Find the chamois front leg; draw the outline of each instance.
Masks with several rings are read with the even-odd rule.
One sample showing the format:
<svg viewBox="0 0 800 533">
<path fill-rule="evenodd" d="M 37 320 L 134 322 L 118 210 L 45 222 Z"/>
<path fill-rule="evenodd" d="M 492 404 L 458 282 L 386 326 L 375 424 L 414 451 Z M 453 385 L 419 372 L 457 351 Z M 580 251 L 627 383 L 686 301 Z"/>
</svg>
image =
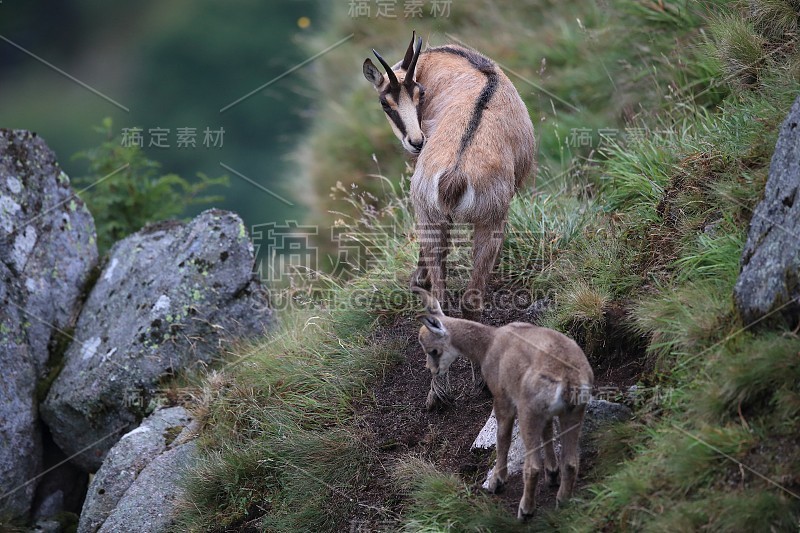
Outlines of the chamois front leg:
<svg viewBox="0 0 800 533">
<path fill-rule="evenodd" d="M 446 258 L 449 248 L 449 224 L 445 222 L 420 222 L 417 229 L 420 251 L 419 265 L 412 278 L 412 285 L 418 280 L 429 283 L 432 295 L 440 302 L 445 302 Z M 430 389 L 426 399 L 426 410 L 432 410 L 440 404 L 452 402 L 452 396 L 446 374 L 439 374 L 433 377 Z"/>
<path fill-rule="evenodd" d="M 410 288 L 419 287 L 429 291 L 431 288 L 431 283 L 426 261 L 425 262 L 424 251 L 421 246 L 418 261 L 418 265 L 411 277 L 410 284 Z"/>
<path fill-rule="evenodd" d="M 496 450 L 497 456 L 496 463 L 492 471 L 488 486 L 490 492 L 495 493 L 502 488 L 506 481 L 507 477 L 507 465 L 508 455 L 512 437 L 513 426 L 515 415 L 515 411 L 510 402 L 504 402 L 496 400 L 494 403 L 494 412 L 497 423 L 496 444 Z"/>
<path fill-rule="evenodd" d="M 473 260 L 473 269 L 470 280 L 462 301 L 462 316 L 467 320 L 479 321 L 484 303 L 484 297 L 489 278 L 495 266 L 503 240 L 503 232 L 505 221 L 497 223 L 476 224 L 474 229 Z"/>
<path fill-rule="evenodd" d="M 416 284 L 424 288 L 429 285 L 433 296 L 441 303 L 445 302 L 446 259 L 449 249 L 449 224 L 445 222 L 431 222 L 424 220 L 417 224 L 417 233 L 420 250 L 420 255 L 417 268 L 412 277 L 412 286 Z"/>
</svg>

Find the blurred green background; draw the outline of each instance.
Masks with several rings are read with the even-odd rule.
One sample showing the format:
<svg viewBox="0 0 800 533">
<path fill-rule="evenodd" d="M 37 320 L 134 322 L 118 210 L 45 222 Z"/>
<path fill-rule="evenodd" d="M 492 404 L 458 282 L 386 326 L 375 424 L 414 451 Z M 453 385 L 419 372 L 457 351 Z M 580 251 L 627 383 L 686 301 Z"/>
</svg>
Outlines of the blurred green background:
<svg viewBox="0 0 800 533">
<path fill-rule="evenodd" d="M 162 164 L 162 173 L 175 173 L 193 181 L 198 171 L 212 177 L 229 174 L 231 187 L 213 190 L 225 198 L 214 205 L 240 213 L 248 226 L 303 217 L 298 201 L 284 184 L 292 166 L 287 156 L 306 126 L 315 91 L 307 84 L 315 64 L 287 76 L 220 114 L 220 109 L 281 74 L 311 55 L 302 47 L 319 28 L 321 4 L 316 0 L 255 1 L 168 0 L 128 3 L 87 0 L 24 1 L 4 0 L 0 8 L 0 127 L 28 129 L 39 133 L 56 153 L 63 168 L 73 179 L 87 174 L 88 161 L 71 158 L 77 152 L 100 144 L 105 139 L 92 128 L 110 116 L 115 134 L 120 134 L 123 128 L 142 127 L 146 156 Z M 90 91 L 14 46 L 20 46 L 128 108 L 129 113 Z M 220 161 L 295 204 L 291 207 L 219 165 Z M 196 147 L 177 147 L 177 128 L 196 128 Z M 150 128 L 168 128 L 167 148 L 150 147 Z M 204 129 L 224 130 L 222 146 L 204 146 Z M 185 215 L 191 215 L 208 206 L 192 206 Z"/>
</svg>

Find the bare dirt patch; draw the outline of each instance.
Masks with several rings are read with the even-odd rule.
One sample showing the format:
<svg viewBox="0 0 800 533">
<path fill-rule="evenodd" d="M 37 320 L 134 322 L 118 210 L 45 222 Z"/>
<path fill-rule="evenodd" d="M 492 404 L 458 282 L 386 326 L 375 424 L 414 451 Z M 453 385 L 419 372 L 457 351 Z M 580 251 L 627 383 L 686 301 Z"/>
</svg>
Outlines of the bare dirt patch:
<svg viewBox="0 0 800 533">
<path fill-rule="evenodd" d="M 493 463 L 495 453 L 487 451 L 470 451 L 471 444 L 491 413 L 492 401 L 490 392 L 476 388 L 470 363 L 460 358 L 450 369 L 450 381 L 456 397 L 453 403 L 431 412 L 426 411 L 424 406 L 431 378 L 417 339 L 419 323 L 411 317 L 397 317 L 380 327 L 375 334 L 378 342 L 390 342 L 401 346 L 400 362 L 388 370 L 383 380 L 375 386 L 372 399 L 356 407 L 357 423 L 376 458 L 370 477 L 359 499 L 360 504 L 351 524 L 351 530 L 375 530 L 403 514 L 404 499 L 391 479 L 391 469 L 398 459 L 410 453 L 431 461 L 442 471 L 457 474 L 467 483 L 479 488 Z M 624 353 L 620 349 L 608 366 L 594 362 L 597 386 L 624 389 L 636 382 L 643 369 L 640 353 Z M 496 326 L 518 321 L 535 323 L 539 307 L 534 305 L 526 309 L 487 309 L 480 322 Z M 495 497 L 514 514 L 522 493 L 521 475 L 510 477 L 504 491 Z M 554 506 L 556 489 L 550 488 L 542 479 L 538 493 L 538 505 L 546 509 Z M 584 459 L 582 470 L 587 471 L 592 468 L 592 456 Z"/>
</svg>

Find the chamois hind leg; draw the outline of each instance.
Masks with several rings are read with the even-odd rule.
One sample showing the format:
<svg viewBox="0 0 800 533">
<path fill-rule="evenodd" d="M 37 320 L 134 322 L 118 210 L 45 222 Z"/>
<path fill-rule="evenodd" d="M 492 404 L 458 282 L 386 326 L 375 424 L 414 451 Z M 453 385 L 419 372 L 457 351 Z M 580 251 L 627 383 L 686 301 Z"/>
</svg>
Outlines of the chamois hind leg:
<svg viewBox="0 0 800 533">
<path fill-rule="evenodd" d="M 517 518 L 521 520 L 531 517 L 535 510 L 535 496 L 542 465 L 540 453 L 540 445 L 546 423 L 546 418 L 528 408 L 519 412 L 520 433 L 525 447 L 525 458 L 523 468 L 523 482 L 524 486 L 522 498 L 519 505 Z"/>
<path fill-rule="evenodd" d="M 473 268 L 470 280 L 462 301 L 463 318 L 476 321 L 480 318 L 485 293 L 489 278 L 495 266 L 503 240 L 503 232 L 505 221 L 476 224 L 474 228 L 474 240 L 472 252 L 473 258 Z"/>
<path fill-rule="evenodd" d="M 411 277 L 410 284 L 410 288 L 419 287 L 427 290 L 431 290 L 431 283 L 426 261 L 425 262 L 424 251 L 421 246 L 418 261 L 418 265 Z"/>
<path fill-rule="evenodd" d="M 560 415 L 561 458 L 561 482 L 557 497 L 557 505 L 563 505 L 571 496 L 576 483 L 579 466 L 579 451 L 578 446 L 586 405 L 582 404 L 574 407 L 570 412 Z"/>
<path fill-rule="evenodd" d="M 449 249 L 449 224 L 445 222 L 432 222 L 424 220 L 420 220 L 417 225 L 417 234 L 420 250 L 418 266 L 412 277 L 411 284 L 423 283 L 418 286 L 429 285 L 433 296 L 437 298 L 442 306 L 446 306 L 445 292 L 446 264 L 446 259 Z"/>
<path fill-rule="evenodd" d="M 421 278 L 430 284 L 432 294 L 442 305 L 446 306 L 445 292 L 446 260 L 449 248 L 449 224 L 445 222 L 427 222 L 419 221 L 417 229 L 418 238 L 420 246 L 420 257 L 418 269 L 412 277 L 412 283 Z M 426 409 L 431 410 L 441 403 L 449 403 L 453 400 L 446 374 L 440 374 L 433 377 L 430 389 L 426 399 Z"/>
<path fill-rule="evenodd" d="M 489 479 L 488 490 L 494 494 L 503 487 L 507 478 L 507 460 L 512 436 L 515 413 L 514 407 L 508 402 L 503 402 L 496 399 L 494 403 L 494 412 L 497 423 L 496 444 L 497 459 Z"/>
<path fill-rule="evenodd" d="M 559 487 L 559 476 L 558 465 L 554 449 L 553 424 L 553 419 L 551 419 L 544 425 L 543 440 L 542 446 L 543 444 L 545 460 L 544 464 L 548 483 L 550 487 Z"/>
</svg>

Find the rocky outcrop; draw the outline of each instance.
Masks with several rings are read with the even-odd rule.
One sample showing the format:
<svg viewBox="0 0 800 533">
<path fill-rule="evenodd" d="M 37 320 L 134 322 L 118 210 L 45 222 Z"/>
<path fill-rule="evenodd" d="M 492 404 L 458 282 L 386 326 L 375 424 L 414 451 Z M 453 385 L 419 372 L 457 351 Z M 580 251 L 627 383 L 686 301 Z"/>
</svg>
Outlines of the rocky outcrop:
<svg viewBox="0 0 800 533">
<path fill-rule="evenodd" d="M 173 515 L 169 503 L 175 500 L 179 492 L 175 480 L 179 478 L 182 466 L 191 460 L 193 446 L 187 446 L 193 435 L 192 418 L 183 407 L 173 407 L 156 411 L 137 428 L 126 434 L 110 451 L 105 461 L 92 480 L 81 514 L 78 533 L 94 533 L 99 530 L 115 531 L 115 523 L 121 530 L 140 531 L 162 531 L 171 522 Z"/>
<path fill-rule="evenodd" d="M 797 192 L 800 187 L 800 97 L 797 97 L 782 125 L 769 170 L 769 176 L 762 201 L 756 206 L 752 216 L 746 244 L 741 259 L 741 272 L 734 289 L 734 298 L 740 314 L 745 324 L 751 324 L 771 314 L 785 318 L 791 326 L 797 325 L 800 318 L 800 241 L 800 199 Z"/>
<path fill-rule="evenodd" d="M 0 484 L 0 494 L 7 494 L 0 502 L 0 515 L 19 517 L 29 514 L 36 487 L 36 476 L 41 468 L 41 439 L 39 434 L 36 394 L 38 385 L 48 372 L 51 358 L 58 356 L 60 340 L 69 336 L 79 307 L 79 298 L 97 260 L 94 222 L 82 201 L 74 194 L 67 177 L 59 167 L 52 151 L 35 134 L 24 131 L 0 129 L 0 370 Z"/>
<path fill-rule="evenodd" d="M 187 223 L 171 222 L 152 225 L 115 244 L 81 312 L 74 334 L 75 340 L 66 351 L 64 368 L 53 384 L 42 407 L 42 416 L 48 425 L 57 444 L 80 466 L 89 471 L 97 471 L 111 446 L 125 433 L 136 427 L 141 419 L 158 404 L 161 392 L 158 386 L 177 372 L 206 364 L 218 354 L 225 340 L 261 334 L 272 319 L 267 297 L 253 276 L 254 254 L 242 221 L 233 213 L 210 209 Z"/>
<path fill-rule="evenodd" d="M 632 411 L 625 405 L 604 400 L 591 399 L 588 403 L 581 432 L 579 444 L 580 452 L 582 458 L 593 451 L 591 435 L 598 430 L 611 424 L 627 420 L 631 417 Z M 513 430 L 512 439 L 508 456 L 508 476 L 522 473 L 525 454 L 525 448 L 521 438 L 517 419 L 515 420 Z M 496 446 L 496 440 L 497 422 L 493 411 L 491 415 L 473 443 L 471 449 L 490 449 Z M 557 458 L 560 453 L 560 444 L 557 437 L 554 446 Z M 487 489 L 491 473 L 491 469 L 482 487 Z M 558 434 L 558 424 L 557 419 L 554 425 L 554 434 Z"/>
<path fill-rule="evenodd" d="M 122 531 L 137 531 L 159 533 L 170 531 L 174 524 L 181 500 L 181 480 L 196 460 L 196 441 L 191 441 L 169 450 L 155 459 L 145 468 L 120 501 L 113 513 L 108 517 L 98 532 L 103 533 L 114 533 Z"/>
</svg>

